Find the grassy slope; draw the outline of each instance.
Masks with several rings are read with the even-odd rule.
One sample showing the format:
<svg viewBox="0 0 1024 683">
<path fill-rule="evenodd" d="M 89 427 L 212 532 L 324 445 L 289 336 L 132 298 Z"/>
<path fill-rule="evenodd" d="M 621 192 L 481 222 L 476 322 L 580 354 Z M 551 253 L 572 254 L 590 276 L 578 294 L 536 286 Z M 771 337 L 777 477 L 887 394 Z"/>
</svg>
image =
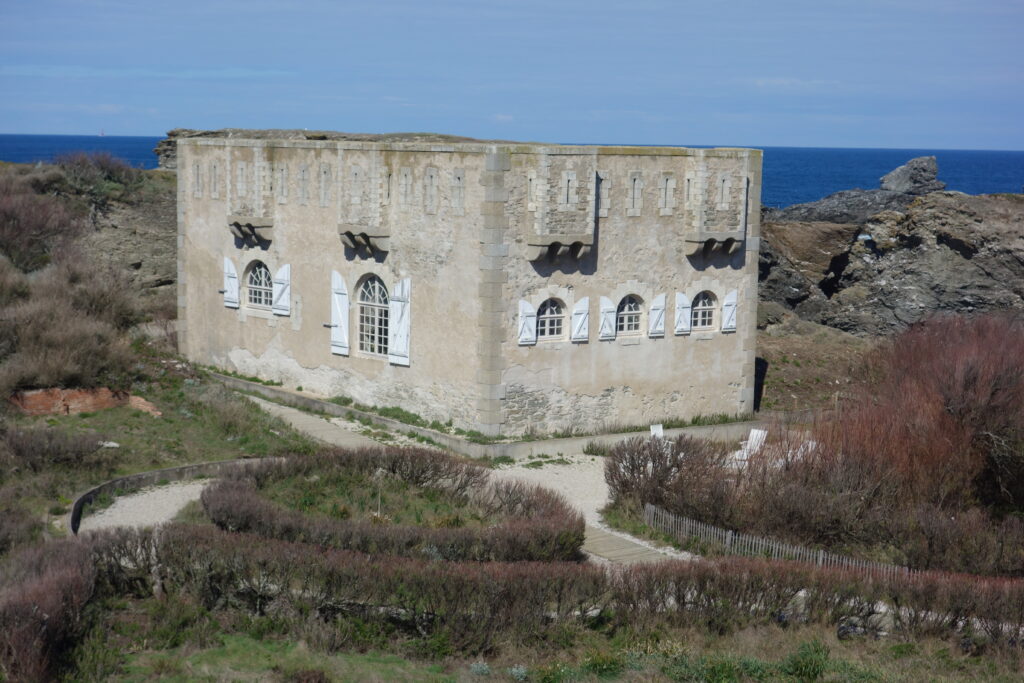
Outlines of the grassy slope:
<svg viewBox="0 0 1024 683">
<path fill-rule="evenodd" d="M 383 653 L 376 649 L 372 634 L 350 633 L 341 651 L 327 652 L 294 635 L 276 633 L 273 617 L 228 617 L 223 624 L 200 608 L 147 600 L 112 604 L 105 621 L 97 626 L 76 653 L 82 677 L 109 680 L 319 680 L 312 675 L 321 672 L 325 680 L 396 681 L 513 680 L 553 681 L 640 680 L 738 681 L 819 680 L 844 681 L 899 681 L 1020 680 L 1013 658 L 974 657 L 935 639 L 911 643 L 864 639 L 839 641 L 831 631 L 815 626 L 745 628 L 727 635 L 714 635 L 694 629 L 644 635 L 599 626 L 567 643 L 509 644 L 500 655 L 461 657 Z"/>
<path fill-rule="evenodd" d="M 190 366 L 168 355 L 149 351 L 145 361 L 151 380 L 133 388 L 133 392 L 152 402 L 163 414 L 158 418 L 126 406 L 98 412 L 64 416 L 32 417 L 8 415 L 8 423 L 18 427 L 49 427 L 79 435 L 85 440 L 114 441 L 119 447 L 101 449 L 83 465 L 51 467 L 38 473 L 27 471 L 11 473 L 0 486 L 0 500 L 11 501 L 37 515 L 49 513 L 57 517 L 78 491 L 118 476 L 193 463 L 247 457 L 259 457 L 293 451 L 310 451 L 313 443 L 281 421 L 265 414 L 247 400 L 222 389 L 220 385 L 194 372 Z"/>
</svg>

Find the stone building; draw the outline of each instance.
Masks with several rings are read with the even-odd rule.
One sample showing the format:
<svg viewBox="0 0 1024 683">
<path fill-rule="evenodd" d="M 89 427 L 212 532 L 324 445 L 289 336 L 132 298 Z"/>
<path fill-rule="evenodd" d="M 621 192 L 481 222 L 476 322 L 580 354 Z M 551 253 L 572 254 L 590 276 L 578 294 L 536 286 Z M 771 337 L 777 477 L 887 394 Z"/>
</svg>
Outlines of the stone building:
<svg viewBox="0 0 1024 683">
<path fill-rule="evenodd" d="M 331 396 L 346 395 L 361 403 L 401 407 L 427 418 L 492 435 L 609 429 L 701 414 L 750 412 L 753 408 L 761 158 L 759 150 L 559 145 L 369 139 L 179 138 L 179 312 L 182 350 L 191 359 Z"/>
</svg>

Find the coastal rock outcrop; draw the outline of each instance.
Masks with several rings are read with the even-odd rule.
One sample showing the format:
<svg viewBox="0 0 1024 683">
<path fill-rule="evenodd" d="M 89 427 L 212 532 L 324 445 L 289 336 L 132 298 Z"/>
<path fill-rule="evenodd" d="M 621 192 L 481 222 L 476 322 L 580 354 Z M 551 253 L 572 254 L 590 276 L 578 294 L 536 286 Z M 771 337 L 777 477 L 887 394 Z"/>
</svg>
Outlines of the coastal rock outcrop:
<svg viewBox="0 0 1024 683">
<path fill-rule="evenodd" d="M 883 177 L 883 187 L 903 189 L 853 190 L 834 194 L 820 201 L 765 212 L 760 260 L 760 300 L 779 303 L 805 319 L 864 336 L 892 333 L 933 313 L 1024 309 L 1024 195 L 967 195 L 959 192 L 927 191 L 945 185 L 935 179 L 935 159 L 923 156 Z"/>
<path fill-rule="evenodd" d="M 945 183 L 937 179 L 938 168 L 936 158 L 933 156 L 913 158 L 906 164 L 895 169 L 881 178 L 881 189 L 889 191 L 915 195 L 921 195 L 945 189 Z"/>
<path fill-rule="evenodd" d="M 938 167 L 935 156 L 915 158 L 880 178 L 880 188 L 867 190 L 859 188 L 837 192 L 815 202 L 798 204 L 778 209 L 766 209 L 763 218 L 769 221 L 810 221 L 840 223 L 862 223 L 875 214 L 888 210 L 903 210 L 918 196 L 945 189 L 945 183 L 937 180 Z"/>
</svg>

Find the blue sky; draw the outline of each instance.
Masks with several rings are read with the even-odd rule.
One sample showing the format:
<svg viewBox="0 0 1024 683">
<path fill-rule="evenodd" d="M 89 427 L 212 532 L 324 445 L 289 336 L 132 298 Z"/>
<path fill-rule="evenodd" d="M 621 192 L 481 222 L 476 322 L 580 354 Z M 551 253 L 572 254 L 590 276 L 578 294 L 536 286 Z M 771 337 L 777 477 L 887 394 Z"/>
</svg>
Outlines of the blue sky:
<svg viewBox="0 0 1024 683">
<path fill-rule="evenodd" d="M 1019 0 L 812 0 L 661 1 L 453 0 L 342 2 L 93 0 L 0 0 L 0 133 L 160 135 L 170 128 L 269 127 L 323 129 L 365 132 L 431 131 L 479 137 L 560 142 L 774 146 L 1024 149 L 1024 3 Z"/>
</svg>

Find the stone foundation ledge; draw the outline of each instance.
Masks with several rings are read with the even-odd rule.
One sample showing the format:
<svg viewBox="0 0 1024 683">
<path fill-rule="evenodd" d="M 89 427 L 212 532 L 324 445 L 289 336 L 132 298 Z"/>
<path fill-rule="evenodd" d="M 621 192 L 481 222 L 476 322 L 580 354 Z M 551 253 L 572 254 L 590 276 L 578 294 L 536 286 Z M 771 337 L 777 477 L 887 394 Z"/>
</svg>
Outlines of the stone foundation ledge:
<svg viewBox="0 0 1024 683">
<path fill-rule="evenodd" d="M 648 431 L 603 434 L 564 438 L 555 438 L 479 444 L 459 436 L 412 425 L 376 414 L 344 406 L 281 387 L 270 386 L 212 372 L 211 376 L 229 388 L 249 392 L 286 405 L 332 416 L 357 418 L 400 433 L 413 433 L 432 440 L 443 448 L 473 458 L 505 456 L 520 459 L 539 454 L 553 455 L 560 452 L 567 453 L 581 450 L 591 441 L 608 447 L 630 438 L 648 436 Z M 682 434 L 725 442 L 737 442 L 747 438 L 752 428 L 765 428 L 765 422 L 757 420 L 713 425 L 695 426 L 664 430 L 664 438 L 673 438 Z"/>
</svg>

